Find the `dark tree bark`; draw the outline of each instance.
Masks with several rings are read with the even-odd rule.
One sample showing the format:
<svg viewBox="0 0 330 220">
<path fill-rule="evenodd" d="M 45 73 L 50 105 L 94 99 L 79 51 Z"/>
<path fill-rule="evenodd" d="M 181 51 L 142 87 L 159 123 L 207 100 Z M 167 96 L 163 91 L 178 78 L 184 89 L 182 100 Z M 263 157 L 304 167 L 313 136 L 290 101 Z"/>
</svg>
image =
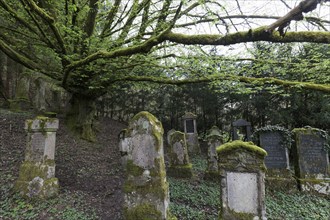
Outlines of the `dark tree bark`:
<svg viewBox="0 0 330 220">
<path fill-rule="evenodd" d="M 67 123 L 72 130 L 76 132 L 84 139 L 90 141 L 95 141 L 95 130 L 94 126 L 95 118 L 96 106 L 95 102 L 96 98 L 94 97 L 90 97 L 77 94 L 73 94 L 71 101 L 71 106 L 70 110 L 67 115 L 66 118 Z"/>
</svg>

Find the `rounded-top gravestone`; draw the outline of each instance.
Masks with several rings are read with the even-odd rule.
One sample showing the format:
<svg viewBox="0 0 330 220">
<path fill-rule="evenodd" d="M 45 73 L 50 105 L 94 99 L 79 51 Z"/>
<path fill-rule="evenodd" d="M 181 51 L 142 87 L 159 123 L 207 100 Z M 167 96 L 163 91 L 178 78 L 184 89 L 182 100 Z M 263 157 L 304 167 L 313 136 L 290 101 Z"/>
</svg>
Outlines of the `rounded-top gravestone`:
<svg viewBox="0 0 330 220">
<path fill-rule="evenodd" d="M 128 127 L 125 132 L 125 136 L 122 142 L 122 149 L 125 149 L 127 153 L 126 164 L 126 179 L 124 185 L 125 200 L 124 205 L 124 213 L 125 219 L 149 219 L 162 220 L 169 219 L 169 188 L 166 176 L 163 147 L 163 128 L 161 123 L 151 114 L 145 111 L 137 114 L 133 118 L 129 123 Z"/>
</svg>

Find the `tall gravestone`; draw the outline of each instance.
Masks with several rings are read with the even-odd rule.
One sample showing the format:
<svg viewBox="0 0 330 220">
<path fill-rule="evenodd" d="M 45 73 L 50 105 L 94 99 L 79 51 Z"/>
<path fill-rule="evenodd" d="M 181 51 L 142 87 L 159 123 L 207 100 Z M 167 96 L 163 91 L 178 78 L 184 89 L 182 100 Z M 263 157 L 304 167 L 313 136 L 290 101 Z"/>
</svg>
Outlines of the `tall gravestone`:
<svg viewBox="0 0 330 220">
<path fill-rule="evenodd" d="M 308 191 L 312 191 L 317 192 L 323 194 L 330 195 L 330 171 L 329 162 L 327 133 L 317 128 L 305 127 L 303 128 L 297 128 L 293 130 L 295 142 L 294 151 L 295 149 L 295 171 L 298 178 L 299 186 L 301 190 Z"/>
<path fill-rule="evenodd" d="M 289 150 L 291 146 L 291 133 L 286 129 L 282 127 L 278 126 L 268 126 L 261 128 L 257 129 L 253 135 L 256 143 L 267 152 L 267 156 L 265 158 L 265 164 L 267 168 L 266 181 L 268 186 L 272 187 L 279 187 L 283 189 L 292 189 L 296 188 L 296 182 L 292 175 L 290 170 L 289 157 Z"/>
<path fill-rule="evenodd" d="M 232 123 L 232 140 L 236 140 L 251 141 L 251 123 L 243 119 L 240 119 Z"/>
<path fill-rule="evenodd" d="M 57 195 L 59 187 L 58 180 L 55 176 L 55 163 L 54 159 L 55 153 L 56 132 L 58 128 L 59 123 L 58 119 L 45 117 L 38 117 L 32 120 L 26 120 L 25 125 L 25 129 L 27 132 L 27 143 L 24 161 L 20 167 L 19 176 L 15 184 L 14 189 L 24 196 L 36 198 L 49 198 Z"/>
<path fill-rule="evenodd" d="M 265 186 L 264 181 L 266 168 L 264 164 L 264 158 L 267 154 L 266 151 L 250 142 L 245 142 L 238 140 L 224 144 L 217 148 L 219 166 L 219 170 L 221 178 L 221 204 L 219 216 L 219 219 L 229 220 L 234 219 L 251 220 L 266 219 L 265 202 Z"/>
<path fill-rule="evenodd" d="M 219 177 L 218 160 L 218 156 L 216 150 L 216 148 L 223 144 L 223 140 L 220 129 L 218 127 L 214 126 L 209 130 L 209 132 L 206 138 L 208 146 L 207 159 L 207 168 L 205 172 L 204 178 L 207 179 L 218 179 Z"/>
<path fill-rule="evenodd" d="M 161 123 L 151 114 L 147 112 L 140 112 L 130 121 L 127 129 L 126 130 L 124 139 L 122 143 L 122 149 L 126 149 L 127 154 L 126 163 L 126 179 L 124 185 L 125 200 L 124 205 L 124 213 L 125 219 L 131 220 L 142 219 L 149 219 L 162 220 L 169 219 L 169 188 L 168 183 L 166 180 L 166 174 L 164 161 L 163 142 L 163 128 Z"/>
<path fill-rule="evenodd" d="M 198 138 L 197 127 L 196 120 L 197 116 L 192 113 L 188 112 L 183 116 L 184 126 L 184 132 L 186 136 L 187 144 L 188 148 L 188 152 L 192 154 L 198 154 L 201 152 L 199 143 Z"/>
<path fill-rule="evenodd" d="M 170 134 L 169 139 L 169 152 L 168 152 L 170 163 L 168 168 L 167 173 L 169 176 L 185 178 L 189 178 L 193 176 L 192 169 L 192 165 L 189 161 L 189 157 L 188 154 L 186 141 L 185 136 L 185 134 L 179 131 L 175 131 Z"/>
</svg>

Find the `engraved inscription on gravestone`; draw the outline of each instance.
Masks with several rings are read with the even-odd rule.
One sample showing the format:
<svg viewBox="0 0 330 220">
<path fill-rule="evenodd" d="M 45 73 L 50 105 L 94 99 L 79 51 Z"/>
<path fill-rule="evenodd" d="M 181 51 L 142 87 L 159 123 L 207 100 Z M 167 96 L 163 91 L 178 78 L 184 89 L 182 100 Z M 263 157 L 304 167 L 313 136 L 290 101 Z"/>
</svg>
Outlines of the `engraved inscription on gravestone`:
<svg viewBox="0 0 330 220">
<path fill-rule="evenodd" d="M 195 132 L 194 127 L 194 123 L 193 119 L 187 119 L 186 122 L 186 129 L 187 133 L 194 133 Z"/>
<path fill-rule="evenodd" d="M 258 198 L 257 177 L 257 173 L 246 173 L 232 172 L 228 172 L 227 175 L 228 204 L 229 208 L 237 212 L 249 213 L 258 214 Z"/>
<path fill-rule="evenodd" d="M 326 175 L 327 171 L 327 162 L 326 153 L 324 147 L 324 140 L 319 137 L 315 135 L 307 134 L 301 134 L 300 139 L 300 151 L 299 153 L 301 157 L 301 160 L 300 158 L 302 172 L 310 174 L 322 174 Z"/>
<path fill-rule="evenodd" d="M 288 155 L 287 148 L 284 147 L 280 144 L 283 140 L 283 136 L 278 132 L 263 132 L 265 133 L 261 133 L 259 138 L 260 140 L 260 146 L 267 151 L 268 155 L 265 157 L 265 161 L 266 167 L 272 169 L 272 168 L 277 169 L 284 169 L 288 168 L 289 164 L 288 163 Z"/>
<path fill-rule="evenodd" d="M 30 134 L 32 135 L 31 142 L 32 152 L 31 157 L 33 157 L 34 158 L 30 158 L 34 161 L 42 161 L 44 155 L 45 141 L 46 140 L 44 134 L 43 134 L 39 132 L 34 132 L 36 133 Z"/>
</svg>

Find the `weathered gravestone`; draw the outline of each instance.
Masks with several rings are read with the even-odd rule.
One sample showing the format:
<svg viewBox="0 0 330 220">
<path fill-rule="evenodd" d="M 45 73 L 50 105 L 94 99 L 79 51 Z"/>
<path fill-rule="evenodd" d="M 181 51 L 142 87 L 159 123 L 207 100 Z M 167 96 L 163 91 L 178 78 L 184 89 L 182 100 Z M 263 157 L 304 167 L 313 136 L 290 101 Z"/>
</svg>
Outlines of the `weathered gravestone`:
<svg viewBox="0 0 330 220">
<path fill-rule="evenodd" d="M 170 141 L 170 136 L 175 132 L 177 131 L 174 129 L 172 129 L 168 131 L 167 134 L 167 144 L 170 145 L 171 139 Z"/>
<path fill-rule="evenodd" d="M 119 150 L 121 157 L 121 163 L 124 169 L 126 169 L 127 162 L 128 158 L 128 154 L 129 150 L 128 147 L 130 146 L 127 142 L 128 139 L 125 138 L 125 135 L 127 130 L 126 129 L 122 129 L 118 136 L 119 144 L 118 143 Z"/>
<path fill-rule="evenodd" d="M 57 195 L 59 187 L 57 178 L 55 178 L 55 160 L 54 162 L 55 151 L 56 131 L 58 128 L 59 123 L 58 119 L 45 117 L 37 117 L 36 119 L 30 120 L 26 120 L 25 125 L 25 129 L 27 132 L 27 145 L 25 155 L 25 159 L 20 168 L 18 179 L 15 184 L 14 189 L 24 196 L 36 198 L 49 198 Z"/>
<path fill-rule="evenodd" d="M 206 138 L 208 146 L 207 159 L 207 168 L 205 172 L 204 178 L 207 179 L 218 179 L 219 177 L 218 160 L 218 156 L 216 150 L 216 148 L 223 144 L 223 140 L 220 129 L 218 127 L 214 126 L 209 130 L 208 136 L 207 134 Z"/>
<path fill-rule="evenodd" d="M 266 168 L 264 164 L 264 158 L 267 154 L 266 151 L 250 142 L 245 142 L 237 140 L 235 141 L 224 144 L 217 148 L 219 166 L 219 170 L 221 178 L 221 204 L 219 216 L 219 219 L 229 220 L 236 219 L 249 220 L 266 219 L 265 202 L 265 186 L 264 181 Z"/>
<path fill-rule="evenodd" d="M 283 189 L 292 189 L 296 188 L 296 182 L 292 175 L 290 170 L 289 159 L 289 150 L 291 146 L 291 133 L 286 129 L 282 127 L 278 126 L 265 126 L 267 127 L 260 128 L 255 131 L 253 135 L 254 141 L 262 148 L 267 151 L 267 155 L 265 158 L 265 164 L 267 168 L 266 181 L 267 185 L 271 187 L 279 187 Z"/>
<path fill-rule="evenodd" d="M 196 121 L 197 116 L 192 113 L 188 112 L 183 116 L 184 126 L 184 132 L 186 136 L 186 139 L 188 148 L 188 152 L 192 154 L 198 154 L 201 152 L 199 143 L 198 138 L 197 128 Z"/>
<path fill-rule="evenodd" d="M 243 119 L 240 119 L 232 123 L 232 140 L 236 140 L 251 141 L 251 123 Z"/>
<path fill-rule="evenodd" d="M 169 139 L 169 150 L 168 154 L 169 156 L 170 164 L 168 168 L 167 173 L 169 176 L 185 178 L 189 178 L 193 176 L 192 169 L 192 165 L 189 161 L 189 157 L 188 154 L 186 141 L 185 136 L 185 134 L 179 131 L 175 131 L 170 134 Z"/>
<path fill-rule="evenodd" d="M 326 132 L 319 129 L 308 127 L 302 128 L 297 128 L 293 130 L 295 142 L 294 151 L 295 149 L 295 170 L 299 185 L 300 189 L 306 191 L 312 191 L 328 195 L 330 195 L 330 172 L 328 151 L 329 149 L 328 140 L 328 136 Z"/>
<path fill-rule="evenodd" d="M 125 201 L 124 204 L 124 215 L 125 219 L 133 220 L 142 219 L 151 219 L 160 220 L 169 219 L 169 188 L 168 183 L 166 180 L 166 174 L 164 161 L 163 142 L 163 131 L 162 124 L 151 114 L 147 112 L 140 112 L 131 120 L 125 133 L 125 137 L 122 143 L 122 149 L 126 149 L 127 154 L 126 163 L 126 180 L 124 184 Z"/>
</svg>

